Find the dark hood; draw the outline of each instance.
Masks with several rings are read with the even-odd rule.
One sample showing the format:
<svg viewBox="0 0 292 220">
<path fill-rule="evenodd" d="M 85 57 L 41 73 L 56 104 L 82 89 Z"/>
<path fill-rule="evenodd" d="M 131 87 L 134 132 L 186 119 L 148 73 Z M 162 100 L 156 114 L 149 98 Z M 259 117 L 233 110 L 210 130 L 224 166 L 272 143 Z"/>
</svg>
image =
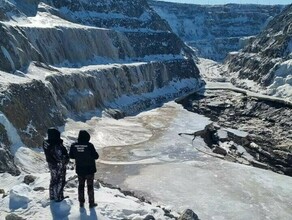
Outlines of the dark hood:
<svg viewBox="0 0 292 220">
<path fill-rule="evenodd" d="M 90 135 L 87 131 L 83 130 L 80 130 L 79 133 L 78 138 L 78 142 L 81 143 L 88 143 L 90 139 Z"/>
<path fill-rule="evenodd" d="M 48 131 L 48 142 L 52 144 L 53 143 L 57 143 L 62 142 L 61 138 L 60 137 L 60 132 L 55 128 L 49 128 Z"/>
</svg>

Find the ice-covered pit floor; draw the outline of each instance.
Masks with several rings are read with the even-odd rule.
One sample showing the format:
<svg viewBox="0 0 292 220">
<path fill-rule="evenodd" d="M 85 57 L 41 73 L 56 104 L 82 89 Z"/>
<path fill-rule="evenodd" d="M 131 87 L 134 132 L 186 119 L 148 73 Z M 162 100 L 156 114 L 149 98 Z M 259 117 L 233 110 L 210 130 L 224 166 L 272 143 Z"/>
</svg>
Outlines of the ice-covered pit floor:
<svg viewBox="0 0 292 220">
<path fill-rule="evenodd" d="M 96 177 L 125 189 L 133 190 L 145 196 L 151 201 L 166 205 L 177 211 L 181 211 L 186 208 L 192 208 L 201 219 L 214 219 L 218 220 L 229 219 L 278 219 L 287 220 L 292 218 L 292 178 L 261 169 L 228 162 L 208 156 L 197 151 L 193 148 L 190 135 L 182 137 L 177 134 L 183 132 L 190 133 L 202 129 L 210 122 L 208 118 L 189 112 L 174 102 L 170 102 L 159 108 L 119 120 L 108 118 L 94 118 L 84 123 L 80 122 L 68 121 L 64 129 L 64 136 L 72 139 L 77 136 L 79 129 L 87 129 L 91 134 L 93 142 L 101 156 L 98 165 L 98 171 Z M 193 145 L 202 148 L 206 147 L 201 138 L 196 138 Z"/>
</svg>

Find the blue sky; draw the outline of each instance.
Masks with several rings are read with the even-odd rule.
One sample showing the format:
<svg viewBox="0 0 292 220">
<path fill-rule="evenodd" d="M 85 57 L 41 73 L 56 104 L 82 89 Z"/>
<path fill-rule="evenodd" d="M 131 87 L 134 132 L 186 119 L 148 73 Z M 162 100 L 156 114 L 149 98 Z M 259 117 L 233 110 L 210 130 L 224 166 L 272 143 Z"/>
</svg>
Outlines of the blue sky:
<svg viewBox="0 0 292 220">
<path fill-rule="evenodd" d="M 158 0 L 161 1 L 174 2 L 183 3 L 202 4 L 213 4 L 211 5 L 218 4 L 226 4 L 230 3 L 245 4 L 263 4 L 267 5 L 284 4 L 284 5 L 291 4 L 292 2 L 292 0 Z"/>
</svg>

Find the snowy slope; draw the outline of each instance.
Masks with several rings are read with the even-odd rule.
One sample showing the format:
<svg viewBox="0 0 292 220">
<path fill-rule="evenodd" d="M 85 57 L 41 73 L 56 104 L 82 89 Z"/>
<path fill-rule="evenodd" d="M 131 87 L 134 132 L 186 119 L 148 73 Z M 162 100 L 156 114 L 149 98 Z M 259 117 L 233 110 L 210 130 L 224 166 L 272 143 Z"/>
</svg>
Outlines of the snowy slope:
<svg viewBox="0 0 292 220">
<path fill-rule="evenodd" d="M 87 203 L 85 208 L 80 209 L 77 197 L 78 193 L 77 192 L 78 185 L 76 176 L 72 170 L 67 173 L 67 177 L 72 179 L 65 189 L 65 195 L 70 197 L 59 203 L 49 201 L 48 187 L 50 176 L 47 170 L 41 169 L 34 164 L 26 168 L 32 170 L 37 170 L 42 173 L 30 173 L 36 178 L 34 182 L 28 185 L 23 182 L 25 174 L 15 177 L 8 174 L 0 174 L 1 178 L 0 188 L 4 190 L 8 194 L 0 200 L 0 218 L 3 219 L 11 213 L 28 220 L 41 219 L 56 219 L 60 220 L 67 219 L 89 219 L 94 220 L 98 219 L 102 220 L 123 219 L 142 219 L 151 214 L 156 219 L 171 219 L 163 215 L 164 211 L 160 208 L 145 202 L 140 201 L 139 199 L 122 193 L 118 190 L 105 187 L 96 183 L 95 186 L 95 197 L 99 207 L 90 210 Z M 27 155 L 30 156 L 22 159 L 26 160 L 31 160 L 30 154 Z M 173 212 L 172 214 L 179 216 L 178 213 Z M 42 161 L 41 165 L 45 164 L 45 161 Z"/>
</svg>

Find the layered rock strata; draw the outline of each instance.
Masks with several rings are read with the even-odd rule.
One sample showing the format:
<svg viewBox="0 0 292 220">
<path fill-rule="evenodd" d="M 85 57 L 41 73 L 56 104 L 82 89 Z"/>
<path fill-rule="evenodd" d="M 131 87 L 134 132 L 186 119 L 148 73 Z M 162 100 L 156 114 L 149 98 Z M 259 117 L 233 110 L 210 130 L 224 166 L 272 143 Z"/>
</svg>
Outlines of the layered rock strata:
<svg viewBox="0 0 292 220">
<path fill-rule="evenodd" d="M 292 134 L 291 130 L 292 122 L 290 115 L 292 112 L 291 107 L 278 102 L 259 100 L 248 97 L 243 94 L 231 91 L 219 90 L 208 90 L 202 95 L 194 94 L 178 101 L 187 109 L 194 112 L 205 115 L 220 126 L 212 129 L 208 127 L 200 134 L 204 139 L 208 146 L 220 154 L 226 156 L 228 151 L 243 163 L 275 171 L 287 175 L 292 176 Z M 220 135 L 221 130 L 225 130 L 226 135 Z M 246 134 L 241 136 L 236 134 L 242 132 Z M 221 145 L 224 149 L 214 148 Z M 245 150 L 239 151 L 241 145 Z M 239 156 L 238 153 L 244 153 Z M 230 147 L 226 148 L 227 144 Z"/>
<path fill-rule="evenodd" d="M 203 84 L 194 61 L 195 55 L 171 30 L 167 23 L 158 16 L 154 10 L 150 8 L 147 2 L 143 0 L 129 1 L 52 1 L 15 1 L 5 0 L 0 10 L 0 47 L 1 103 L 0 110 L 6 124 L 1 134 L 8 137 L 9 143 L 5 144 L 6 148 L 22 145 L 32 147 L 40 146 L 48 128 L 52 126 L 62 126 L 68 117 L 80 120 L 84 120 L 94 116 L 99 116 L 106 112 L 116 111 L 123 115 L 135 114 L 148 108 L 186 93 L 200 88 Z M 20 140 L 11 140 L 16 132 Z M 12 131 L 7 127 L 14 127 L 16 131 Z"/>
<path fill-rule="evenodd" d="M 292 5 L 289 5 L 278 15 L 274 19 L 270 21 L 267 27 L 249 44 L 239 52 L 230 54 L 230 55 L 226 61 L 226 65 L 229 73 L 233 78 L 233 83 L 245 88 L 253 89 L 257 87 L 253 85 L 258 85 L 262 91 L 268 94 L 286 98 L 291 100 L 292 91 L 291 82 L 292 45 Z M 245 81 L 248 80 L 255 83 L 253 84 Z"/>
<path fill-rule="evenodd" d="M 173 31 L 185 41 L 189 45 L 195 49 L 200 57 L 206 58 L 221 62 L 225 59 L 229 52 L 237 51 L 250 41 L 251 36 L 259 34 L 271 19 L 280 13 L 284 6 L 277 5 L 269 6 L 259 5 L 237 4 L 215 5 L 202 5 L 188 4 L 172 3 L 160 1 L 149 1 L 149 3 L 158 14 L 169 23 Z"/>
</svg>

